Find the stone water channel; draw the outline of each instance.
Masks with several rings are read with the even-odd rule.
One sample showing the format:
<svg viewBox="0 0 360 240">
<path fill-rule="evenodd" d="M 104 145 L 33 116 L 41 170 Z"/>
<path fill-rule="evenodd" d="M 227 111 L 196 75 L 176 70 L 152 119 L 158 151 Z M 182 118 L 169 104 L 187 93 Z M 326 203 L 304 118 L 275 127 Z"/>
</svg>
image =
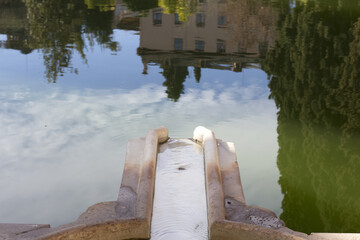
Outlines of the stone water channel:
<svg viewBox="0 0 360 240">
<path fill-rule="evenodd" d="M 212 131 L 202 127 L 196 127 L 192 140 L 186 139 L 172 139 L 168 137 L 168 131 L 165 126 L 149 131 L 145 138 L 129 140 L 127 150 L 123 176 L 117 201 L 101 202 L 90 207 L 74 222 L 53 228 L 49 225 L 33 224 L 0 224 L 0 240 L 16 239 L 21 240 L 97 239 L 115 240 L 146 239 L 157 240 L 164 239 L 183 239 L 238 240 L 242 239 L 255 240 L 326 240 L 337 239 L 342 240 L 349 239 L 356 240 L 360 239 L 359 234 L 331 233 L 313 233 L 309 235 L 291 230 L 271 211 L 260 207 L 248 206 L 244 198 L 234 144 L 217 139 Z"/>
<path fill-rule="evenodd" d="M 153 211 L 151 230 L 151 240 L 159 240 L 172 239 L 176 240 L 189 239 L 195 239 L 204 240 L 208 238 L 205 179 L 203 154 L 201 146 L 187 139 L 170 139 L 169 141 L 161 145 L 158 155 L 156 171 L 155 188 Z"/>
</svg>

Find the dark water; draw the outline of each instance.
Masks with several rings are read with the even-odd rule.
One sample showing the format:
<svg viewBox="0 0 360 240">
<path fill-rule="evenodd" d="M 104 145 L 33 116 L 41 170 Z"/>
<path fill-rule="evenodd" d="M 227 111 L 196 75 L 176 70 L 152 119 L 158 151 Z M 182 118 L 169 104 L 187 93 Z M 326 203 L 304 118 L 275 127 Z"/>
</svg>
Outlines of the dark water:
<svg viewBox="0 0 360 240">
<path fill-rule="evenodd" d="M 267 1 L 255 0 L 188 0 L 182 1 L 156 0 L 76 0 L 0 0 L 0 175 L 0 221 L 62 224 L 73 220 L 91 204 L 115 199 L 121 179 L 124 151 L 127 139 L 145 135 L 147 130 L 160 125 L 168 126 L 171 137 L 191 137 L 193 129 L 198 125 L 203 125 L 215 131 L 218 138 L 235 142 L 247 203 L 271 208 L 294 230 L 308 232 L 360 232 L 360 2 L 356 0 L 314 0 L 300 1 L 278 0 Z"/>
</svg>

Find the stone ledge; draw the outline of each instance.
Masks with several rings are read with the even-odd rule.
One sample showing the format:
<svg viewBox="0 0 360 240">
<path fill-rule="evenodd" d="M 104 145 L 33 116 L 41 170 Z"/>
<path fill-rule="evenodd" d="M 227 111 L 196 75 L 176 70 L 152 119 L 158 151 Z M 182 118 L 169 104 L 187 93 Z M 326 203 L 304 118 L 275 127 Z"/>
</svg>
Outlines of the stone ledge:
<svg viewBox="0 0 360 240">
<path fill-rule="evenodd" d="M 4 224 L 0 224 L 0 239 L 14 239 L 23 234 L 41 229 L 49 229 L 50 227 L 50 225 L 46 224 L 10 224 L 2 223 Z"/>
<path fill-rule="evenodd" d="M 350 233 L 311 233 L 310 238 L 310 240 L 360 240 L 360 234 Z"/>
</svg>

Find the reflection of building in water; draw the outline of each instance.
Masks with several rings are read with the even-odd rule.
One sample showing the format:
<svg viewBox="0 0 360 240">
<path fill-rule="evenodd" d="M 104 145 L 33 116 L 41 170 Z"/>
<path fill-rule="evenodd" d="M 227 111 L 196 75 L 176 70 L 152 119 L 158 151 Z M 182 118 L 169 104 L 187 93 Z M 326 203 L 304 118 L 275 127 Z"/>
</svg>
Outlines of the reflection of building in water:
<svg viewBox="0 0 360 240">
<path fill-rule="evenodd" d="M 208 68 L 220 70 L 231 70 L 237 72 L 241 72 L 243 68 L 249 67 L 254 68 L 258 68 L 258 64 L 253 64 L 259 61 L 259 59 L 254 57 L 244 57 L 236 55 L 204 54 L 200 54 L 185 52 L 169 52 L 155 51 L 143 49 L 138 49 L 138 54 L 141 56 L 144 66 L 143 74 L 147 74 L 148 63 L 155 63 L 160 65 L 163 70 L 162 74 L 165 78 L 163 86 L 168 87 L 166 91 L 168 98 L 176 102 L 184 92 L 184 86 L 183 84 L 189 74 L 188 67 L 193 67 L 195 81 L 200 82 L 202 68 Z"/>
<path fill-rule="evenodd" d="M 165 51 L 193 51 L 210 53 L 233 54 L 253 54 L 260 57 L 269 47 L 273 45 L 275 38 L 274 13 L 270 6 L 265 6 L 261 0 L 241 1 L 198 0 L 198 12 L 189 17 L 187 22 L 180 22 L 178 14 L 164 14 L 161 8 L 152 9 L 148 16 L 140 19 L 140 48 Z"/>
<path fill-rule="evenodd" d="M 236 72 L 241 72 L 243 68 L 249 67 L 254 68 L 258 68 L 257 62 L 259 62 L 259 58 L 252 56 L 227 55 L 213 54 L 207 54 L 205 53 L 199 54 L 195 52 L 164 52 L 145 49 L 138 48 L 138 54 L 141 55 L 144 66 L 144 74 L 148 73 L 147 72 L 147 63 L 157 63 L 161 65 L 192 66 L 192 67 L 217 69 L 218 70 L 230 70 Z"/>
<path fill-rule="evenodd" d="M 275 42 L 275 13 L 272 8 L 260 0 L 237 1 L 227 0 L 193 0 L 197 5 L 197 12 L 187 17 L 187 21 L 180 21 L 184 18 L 179 9 L 173 14 L 165 14 L 163 8 L 156 8 L 149 11 L 149 15 L 140 19 L 140 46 L 137 53 L 142 57 L 144 68 L 143 73 L 147 74 L 148 63 L 154 63 L 159 64 L 165 78 L 163 85 L 167 87 L 166 93 L 170 99 L 177 101 L 184 90 L 184 83 L 188 73 L 188 66 L 193 67 L 194 74 L 196 81 L 200 81 L 202 68 L 207 68 L 223 70 L 231 70 L 237 72 L 241 72 L 243 68 L 250 67 L 256 68 L 259 60 Z"/>
<path fill-rule="evenodd" d="M 116 3 L 114 14 L 114 24 L 115 28 L 127 30 L 139 30 L 139 20 L 138 13 L 130 10 L 129 9 L 125 3 L 121 0 L 117 0 Z"/>
<path fill-rule="evenodd" d="M 28 26 L 28 22 L 26 16 L 26 9 L 24 3 L 20 1 L 16 0 L 0 0 L 0 34 L 6 35 L 6 40 L 0 40 L 0 47 L 18 50 L 25 54 L 29 53 L 33 50 L 28 47 L 28 32 L 27 28 Z"/>
</svg>

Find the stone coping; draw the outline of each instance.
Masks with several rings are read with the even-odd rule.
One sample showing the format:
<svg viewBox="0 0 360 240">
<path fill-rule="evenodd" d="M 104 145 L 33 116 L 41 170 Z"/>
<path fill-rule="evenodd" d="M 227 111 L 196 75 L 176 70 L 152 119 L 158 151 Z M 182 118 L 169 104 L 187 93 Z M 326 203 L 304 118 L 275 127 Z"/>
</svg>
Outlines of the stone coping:
<svg viewBox="0 0 360 240">
<path fill-rule="evenodd" d="M 82 239 L 104 239 L 108 240 L 117 239 L 150 239 L 150 231 L 153 203 L 156 163 L 159 144 L 166 142 L 168 138 L 168 130 L 164 127 L 159 127 L 148 132 L 145 138 L 133 139 L 128 142 L 124 170 L 121 184 L 117 201 L 99 203 L 90 207 L 74 222 L 50 229 L 50 225 L 30 224 L 0 224 L 0 240 L 17 239 L 39 240 Z M 207 207 L 209 231 L 209 240 L 233 240 L 244 239 L 255 240 L 259 239 L 296 240 L 321 240 L 346 239 L 360 240 L 360 234 L 334 233 L 313 233 L 309 235 L 286 228 L 283 222 L 270 210 L 246 205 L 245 197 L 244 197 L 234 144 L 216 139 L 212 131 L 200 126 L 195 129 L 193 140 L 202 145 L 204 154 L 205 174 L 205 181 L 207 196 Z"/>
</svg>

